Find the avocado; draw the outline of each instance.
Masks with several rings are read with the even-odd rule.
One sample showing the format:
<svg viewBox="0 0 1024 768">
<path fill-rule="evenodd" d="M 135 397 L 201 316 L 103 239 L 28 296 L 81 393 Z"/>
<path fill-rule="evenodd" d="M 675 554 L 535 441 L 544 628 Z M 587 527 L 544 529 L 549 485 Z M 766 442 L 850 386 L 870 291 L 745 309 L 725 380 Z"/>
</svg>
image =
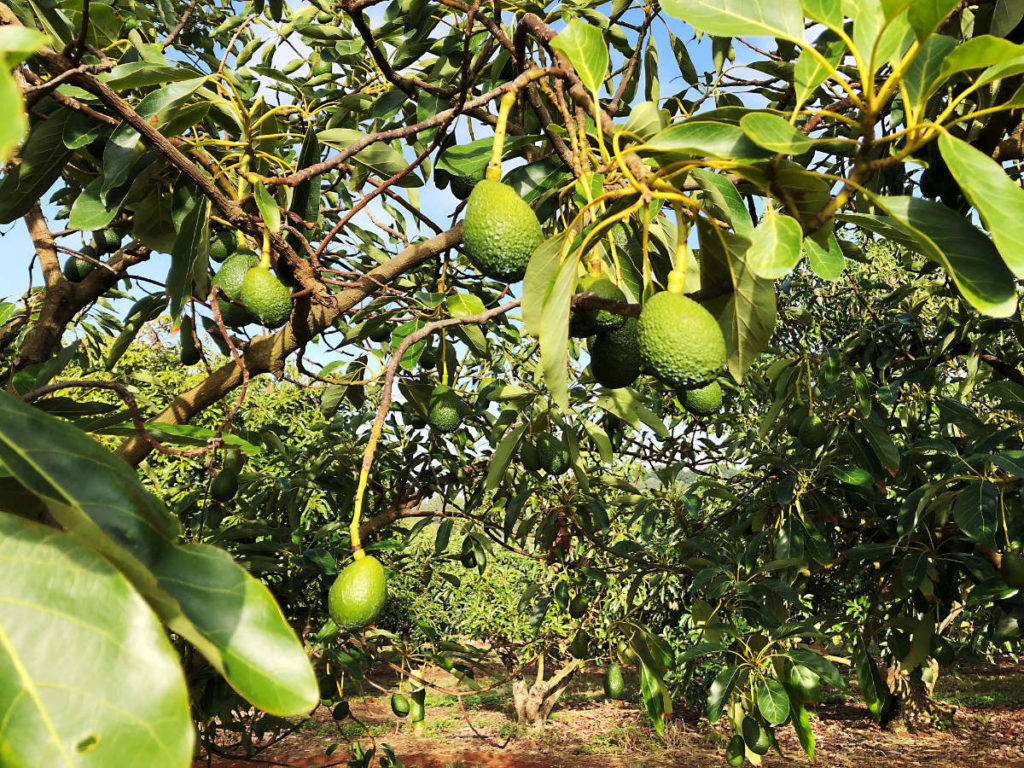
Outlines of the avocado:
<svg viewBox="0 0 1024 768">
<path fill-rule="evenodd" d="M 428 405 L 428 422 L 433 429 L 441 433 L 448 433 L 453 432 L 459 428 L 462 422 L 462 404 L 456 393 L 449 387 L 445 385 L 437 385 L 431 394 Z"/>
<path fill-rule="evenodd" d="M 640 357 L 646 369 L 667 385 L 674 388 L 688 389 L 703 386 L 721 373 L 726 367 L 726 349 L 723 334 L 713 315 L 700 304 L 685 296 L 663 290 L 645 301 L 638 323 L 637 334 Z"/>
<path fill-rule="evenodd" d="M 617 663 L 610 663 L 605 674 L 603 682 L 603 686 L 605 694 L 609 699 L 617 699 L 621 697 L 624 689 L 624 683 L 621 668 Z"/>
<path fill-rule="evenodd" d="M 809 408 L 807 404 L 799 403 L 788 413 L 786 420 L 786 430 L 789 435 L 793 437 L 798 437 L 800 428 L 809 415 Z"/>
<path fill-rule="evenodd" d="M 402 718 L 406 717 L 410 711 L 410 703 L 407 697 L 401 693 L 396 693 L 391 695 L 390 706 L 395 716 Z"/>
<path fill-rule="evenodd" d="M 570 644 L 569 649 L 570 655 L 574 658 L 580 660 L 588 658 L 589 654 L 591 640 L 589 635 L 585 630 L 581 629 L 577 631 Z"/>
<path fill-rule="evenodd" d="M 451 174 L 450 187 L 453 195 L 460 200 L 466 200 L 471 194 L 476 185 L 484 179 L 485 169 L 481 168 L 478 172 L 471 174 L 467 174 L 461 175 Z"/>
<path fill-rule="evenodd" d="M 799 440 L 806 447 L 811 450 L 815 450 L 824 444 L 827 434 L 827 430 L 826 426 L 821 419 L 814 415 L 810 415 L 804 421 L 799 430 Z"/>
<path fill-rule="evenodd" d="M 535 442 L 529 438 L 524 438 L 520 446 L 519 451 L 520 459 L 524 468 L 531 471 L 536 471 L 540 469 L 540 465 L 537 448 Z"/>
<path fill-rule="evenodd" d="M 742 737 L 744 742 L 749 750 L 757 755 L 765 755 L 771 746 L 771 739 L 769 734 L 765 728 L 755 719 L 749 715 L 745 715 L 741 725 Z"/>
<path fill-rule="evenodd" d="M 210 487 L 210 496 L 215 500 L 221 502 L 226 502 L 232 499 L 236 494 L 238 490 L 238 474 L 225 468 L 212 480 Z"/>
<path fill-rule="evenodd" d="M 537 448 L 538 461 L 541 467 L 550 474 L 556 476 L 563 474 L 570 468 L 570 454 L 565 444 L 548 433 L 541 433 L 537 438 L 536 444 Z"/>
<path fill-rule="evenodd" d="M 182 319 L 179 330 L 180 338 L 180 360 L 182 364 L 188 366 L 196 364 L 201 359 L 201 351 L 193 327 L 192 317 L 187 316 Z"/>
<path fill-rule="evenodd" d="M 236 238 L 233 232 L 229 231 L 223 231 L 214 235 L 210 243 L 209 252 L 209 256 L 212 261 L 217 263 L 221 263 L 233 252 L 236 242 Z"/>
<path fill-rule="evenodd" d="M 212 284 L 220 286 L 220 292 L 230 299 L 241 301 L 242 297 L 242 286 L 246 274 L 259 263 L 259 258 L 254 252 L 247 250 L 239 250 L 228 256 L 214 276 Z M 247 308 L 229 302 L 218 295 L 218 307 L 224 324 L 229 327 L 240 327 L 255 321 L 252 315 Z"/>
<path fill-rule="evenodd" d="M 718 411 L 721 407 L 723 402 L 723 393 L 720 385 L 716 380 L 700 388 L 685 390 L 682 396 L 684 406 L 693 413 L 705 415 Z"/>
<path fill-rule="evenodd" d="M 1012 552 L 1007 552 L 1002 555 L 1001 562 L 1000 573 L 1007 585 L 1017 589 L 1024 589 L 1024 558 Z"/>
<path fill-rule="evenodd" d="M 617 328 L 600 333 L 588 342 L 591 359 L 590 368 L 595 381 L 606 388 L 613 389 L 629 386 L 640 376 L 641 360 L 637 340 L 638 320 L 629 316 L 622 325 Z"/>
<path fill-rule="evenodd" d="M 241 300 L 262 325 L 268 328 L 279 328 L 287 322 L 291 314 L 292 304 L 290 290 L 266 268 L 255 266 L 244 275 L 241 291 Z"/>
<path fill-rule="evenodd" d="M 391 330 L 387 325 L 383 324 L 375 327 L 369 332 L 368 337 L 370 340 L 376 343 L 380 343 L 387 342 L 391 336 Z"/>
<path fill-rule="evenodd" d="M 570 602 L 568 606 L 568 612 L 573 619 L 579 619 L 585 614 L 589 605 L 589 601 L 583 594 L 577 594 Z"/>
<path fill-rule="evenodd" d="M 601 275 L 589 275 L 580 281 L 577 287 L 577 293 L 589 293 L 598 298 L 610 300 L 622 303 L 626 302 L 626 296 L 619 287 L 609 279 Z M 582 315 L 583 324 L 588 327 L 593 327 L 595 331 L 610 330 L 622 326 L 627 317 L 607 310 L 588 310 L 576 313 Z"/>
<path fill-rule="evenodd" d="M 117 251 L 120 247 L 122 240 L 122 236 L 112 229 L 97 230 L 93 232 L 93 240 L 97 253 L 102 254 L 111 254 Z"/>
<path fill-rule="evenodd" d="M 511 187 L 500 182 L 484 179 L 475 186 L 467 202 L 463 231 L 466 253 L 473 265 L 486 276 L 507 282 L 514 282 L 522 279 L 533 251 L 544 239 L 537 216 Z"/>
<path fill-rule="evenodd" d="M 94 264 L 90 262 L 72 255 L 65 261 L 62 271 L 64 276 L 68 281 L 76 283 L 81 281 L 95 268 Z M 80 249 L 80 253 L 91 258 L 96 258 L 96 251 L 91 245 L 87 245 Z"/>
<path fill-rule="evenodd" d="M 330 588 L 328 602 L 329 615 L 339 627 L 349 630 L 358 629 L 369 625 L 376 619 L 383 607 L 386 596 L 386 576 L 382 565 L 374 556 L 364 556 L 355 560 L 343 569 Z"/>
</svg>

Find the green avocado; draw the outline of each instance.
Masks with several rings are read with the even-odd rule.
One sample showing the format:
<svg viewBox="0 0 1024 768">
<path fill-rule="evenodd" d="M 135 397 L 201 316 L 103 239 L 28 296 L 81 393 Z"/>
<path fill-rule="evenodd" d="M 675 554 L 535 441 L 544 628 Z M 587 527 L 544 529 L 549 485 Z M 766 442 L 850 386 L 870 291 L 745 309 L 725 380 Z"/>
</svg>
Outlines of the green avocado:
<svg viewBox="0 0 1024 768">
<path fill-rule="evenodd" d="M 330 616 L 340 628 L 349 630 L 358 629 L 369 625 L 376 619 L 384 605 L 386 594 L 386 578 L 383 566 L 375 557 L 365 556 L 352 562 L 341 571 L 329 591 L 328 608 Z"/>
<path fill-rule="evenodd" d="M 1007 552 L 1002 555 L 1001 562 L 1000 573 L 1007 585 L 1017 589 L 1024 589 L 1024 558 L 1012 552 Z"/>
<path fill-rule="evenodd" d="M 758 721 L 747 714 L 743 719 L 741 725 L 742 737 L 744 742 L 751 752 L 758 755 L 765 755 L 768 751 L 771 745 L 771 739 L 766 729 L 764 729 Z"/>
<path fill-rule="evenodd" d="M 646 301 L 641 312 L 637 329 L 639 352 L 645 368 L 665 384 L 674 388 L 688 389 L 702 386 L 720 374 L 726 367 L 726 349 L 723 334 L 713 315 L 701 305 L 685 296 L 662 290 Z"/>
<path fill-rule="evenodd" d="M 404 718 L 410 713 L 410 704 L 409 700 L 405 695 L 396 692 L 391 696 L 390 704 L 392 711 L 397 717 Z"/>
<path fill-rule="evenodd" d="M 568 611 L 570 616 L 575 619 L 581 618 L 586 612 L 589 605 L 589 600 L 583 595 L 578 593 L 570 602 L 568 606 Z"/>
<path fill-rule="evenodd" d="M 215 500 L 221 502 L 226 502 L 232 499 L 236 494 L 238 490 L 238 474 L 225 468 L 214 478 L 210 486 L 210 496 Z"/>
<path fill-rule="evenodd" d="M 463 231 L 466 253 L 475 267 L 486 276 L 507 282 L 514 282 L 522 279 L 533 251 L 544 239 L 537 216 L 511 187 L 500 182 L 484 179 L 475 186 L 467 202 Z"/>
<path fill-rule="evenodd" d="M 604 677 L 603 684 L 605 695 L 610 699 L 617 699 L 621 697 L 624 689 L 624 683 L 621 668 L 618 664 L 613 663 L 608 666 Z"/>
<path fill-rule="evenodd" d="M 465 200 L 471 195 L 473 190 L 478 183 L 484 179 L 485 169 L 481 168 L 479 171 L 473 174 L 459 175 L 451 174 L 450 187 L 453 195 L 461 200 Z"/>
<path fill-rule="evenodd" d="M 714 413 L 721 408 L 723 401 L 723 393 L 720 385 L 716 380 L 704 386 L 694 389 L 685 390 L 682 397 L 685 407 L 693 413 L 704 415 Z"/>
<path fill-rule="evenodd" d="M 534 441 L 529 438 L 524 438 L 519 448 L 520 459 L 524 468 L 531 471 L 536 471 L 540 469 L 540 465 L 537 447 Z"/>
<path fill-rule="evenodd" d="M 625 303 L 626 299 L 625 295 L 619 287 L 609 279 L 601 275 L 594 276 L 589 275 L 580 281 L 577 287 L 577 293 L 590 293 L 599 298 Z M 582 323 L 587 327 L 592 327 L 597 331 L 614 329 L 622 326 L 626 319 L 626 315 L 622 315 L 606 310 L 588 310 L 577 314 L 582 315 Z"/>
<path fill-rule="evenodd" d="M 247 250 L 239 250 L 228 256 L 214 276 L 212 283 L 220 286 L 220 292 L 229 298 L 238 301 L 242 301 L 242 286 L 246 274 L 259 263 L 259 258 L 254 252 Z M 231 327 L 240 327 L 255 321 L 252 315 L 246 308 L 230 302 L 218 295 L 218 306 L 224 325 Z"/>
<path fill-rule="evenodd" d="M 194 332 L 192 318 L 187 316 L 182 319 L 179 330 L 180 338 L 180 360 L 182 364 L 188 366 L 193 365 L 199 361 L 201 357 L 201 351 Z"/>
<path fill-rule="evenodd" d="M 266 268 L 255 266 L 244 275 L 241 291 L 241 300 L 264 327 L 271 328 L 279 328 L 287 322 L 291 314 L 292 304 L 290 290 Z"/>
<path fill-rule="evenodd" d="M 96 266 L 92 263 L 74 256 L 70 256 L 65 262 L 62 271 L 64 276 L 68 281 L 77 283 L 86 277 Z M 96 258 L 96 251 L 91 245 L 87 245 L 79 250 L 84 255 L 92 258 Z"/>
<path fill-rule="evenodd" d="M 370 340 L 376 343 L 380 343 L 387 342 L 391 336 L 391 330 L 389 326 L 384 324 L 375 327 L 369 332 L 368 337 Z"/>
<path fill-rule="evenodd" d="M 585 630 L 579 629 L 571 641 L 569 648 L 569 653 L 573 658 L 581 660 L 589 657 L 590 644 L 591 640 L 589 635 Z"/>
<path fill-rule="evenodd" d="M 809 415 L 809 408 L 806 404 L 800 403 L 793 407 L 787 415 L 785 428 L 788 434 L 793 437 L 798 437 L 800 428 Z"/>
<path fill-rule="evenodd" d="M 613 389 L 629 386 L 639 377 L 641 368 L 640 354 L 637 342 L 637 318 L 627 317 L 620 327 L 600 333 L 588 342 L 591 359 L 590 368 L 596 382 L 606 388 Z"/>
<path fill-rule="evenodd" d="M 99 254 L 111 254 L 117 251 L 120 247 L 123 238 L 113 229 L 98 230 L 93 232 L 93 240 L 96 249 Z"/>
<path fill-rule="evenodd" d="M 570 468 L 570 454 L 565 444 L 548 433 L 541 433 L 537 438 L 536 444 L 537 448 L 538 461 L 541 467 L 550 474 L 556 476 L 563 474 Z"/>
<path fill-rule="evenodd" d="M 210 243 L 209 252 L 210 260 L 217 263 L 221 263 L 233 252 L 237 241 L 234 232 L 228 231 L 222 231 L 214 235 Z"/>
<path fill-rule="evenodd" d="M 802 444 L 809 449 L 815 450 L 823 445 L 827 435 L 827 427 L 818 416 L 811 415 L 806 418 L 800 428 L 799 433 L 799 439 Z"/>
<path fill-rule="evenodd" d="M 441 433 L 448 433 L 453 432 L 459 428 L 462 422 L 462 404 L 456 393 L 449 387 L 445 385 L 437 385 L 431 394 L 428 405 L 428 422 L 433 429 Z"/>
</svg>

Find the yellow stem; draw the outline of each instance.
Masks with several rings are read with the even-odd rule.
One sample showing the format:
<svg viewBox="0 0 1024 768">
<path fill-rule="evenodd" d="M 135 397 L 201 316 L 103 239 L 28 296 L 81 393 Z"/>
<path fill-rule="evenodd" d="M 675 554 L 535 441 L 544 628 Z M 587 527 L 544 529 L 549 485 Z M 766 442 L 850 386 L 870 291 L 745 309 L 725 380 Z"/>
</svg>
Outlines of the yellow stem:
<svg viewBox="0 0 1024 768">
<path fill-rule="evenodd" d="M 499 113 L 495 129 L 491 158 L 486 170 L 485 179 L 492 181 L 501 181 L 501 163 L 507 126 L 507 122 L 516 99 L 516 92 L 512 90 L 504 94 L 500 102 Z"/>
</svg>

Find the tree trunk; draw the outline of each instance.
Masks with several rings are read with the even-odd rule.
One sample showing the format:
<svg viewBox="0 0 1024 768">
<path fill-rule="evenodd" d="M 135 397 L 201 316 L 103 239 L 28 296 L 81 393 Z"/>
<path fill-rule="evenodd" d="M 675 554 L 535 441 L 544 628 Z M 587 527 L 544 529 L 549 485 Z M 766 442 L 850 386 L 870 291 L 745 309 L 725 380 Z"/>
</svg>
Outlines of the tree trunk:
<svg viewBox="0 0 1024 768">
<path fill-rule="evenodd" d="M 923 666 L 918 674 L 908 674 L 897 668 L 889 668 L 885 670 L 885 682 L 891 694 L 891 702 L 881 720 L 881 725 L 888 730 L 897 731 L 912 731 L 934 727 L 941 722 L 952 720 L 957 707 L 932 699 L 933 688 L 938 675 L 939 665 L 935 659 L 930 659 L 927 665 Z"/>
<path fill-rule="evenodd" d="M 579 669 L 579 662 L 574 660 L 567 666 L 560 669 L 548 680 L 544 680 L 544 655 L 538 659 L 537 675 L 534 684 L 528 688 L 525 678 L 516 679 L 513 684 L 513 698 L 517 721 L 522 725 L 537 728 L 542 728 L 572 678 Z"/>
</svg>

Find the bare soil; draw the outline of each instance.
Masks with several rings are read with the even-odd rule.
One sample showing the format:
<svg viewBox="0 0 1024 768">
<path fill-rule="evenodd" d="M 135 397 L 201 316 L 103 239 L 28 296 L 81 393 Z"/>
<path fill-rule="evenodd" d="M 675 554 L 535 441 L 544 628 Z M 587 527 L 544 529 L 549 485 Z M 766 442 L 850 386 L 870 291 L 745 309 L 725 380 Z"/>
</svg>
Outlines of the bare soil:
<svg viewBox="0 0 1024 768">
<path fill-rule="evenodd" d="M 637 705 L 636 689 L 627 690 L 628 701 L 608 701 L 600 694 L 602 669 L 594 669 L 577 679 L 543 730 L 506 738 L 511 730 L 504 692 L 468 698 L 463 713 L 454 698 L 429 694 L 424 734 L 413 734 L 408 721 L 400 722 L 391 714 L 388 695 L 350 697 L 352 713 L 365 728 L 351 719 L 335 724 L 326 708 L 320 708 L 303 728 L 250 759 L 216 757 L 195 762 L 195 768 L 252 768 L 256 766 L 311 768 L 345 764 L 351 757 L 348 746 L 352 742 L 387 744 L 408 768 L 701 768 L 724 765 L 725 732 L 682 708 L 667 726 L 665 740 L 658 737 Z M 819 706 L 811 720 L 817 746 L 817 765 L 840 768 L 1024 768 L 1024 668 L 1009 660 L 996 665 L 961 669 L 942 678 L 935 694 L 959 707 L 951 724 L 924 732 L 896 734 L 881 730 L 855 698 L 836 693 Z M 784 758 L 771 753 L 763 758 L 766 768 L 815 765 L 801 751 L 791 727 L 776 730 Z M 338 745 L 330 756 L 326 753 L 332 743 Z"/>
</svg>

